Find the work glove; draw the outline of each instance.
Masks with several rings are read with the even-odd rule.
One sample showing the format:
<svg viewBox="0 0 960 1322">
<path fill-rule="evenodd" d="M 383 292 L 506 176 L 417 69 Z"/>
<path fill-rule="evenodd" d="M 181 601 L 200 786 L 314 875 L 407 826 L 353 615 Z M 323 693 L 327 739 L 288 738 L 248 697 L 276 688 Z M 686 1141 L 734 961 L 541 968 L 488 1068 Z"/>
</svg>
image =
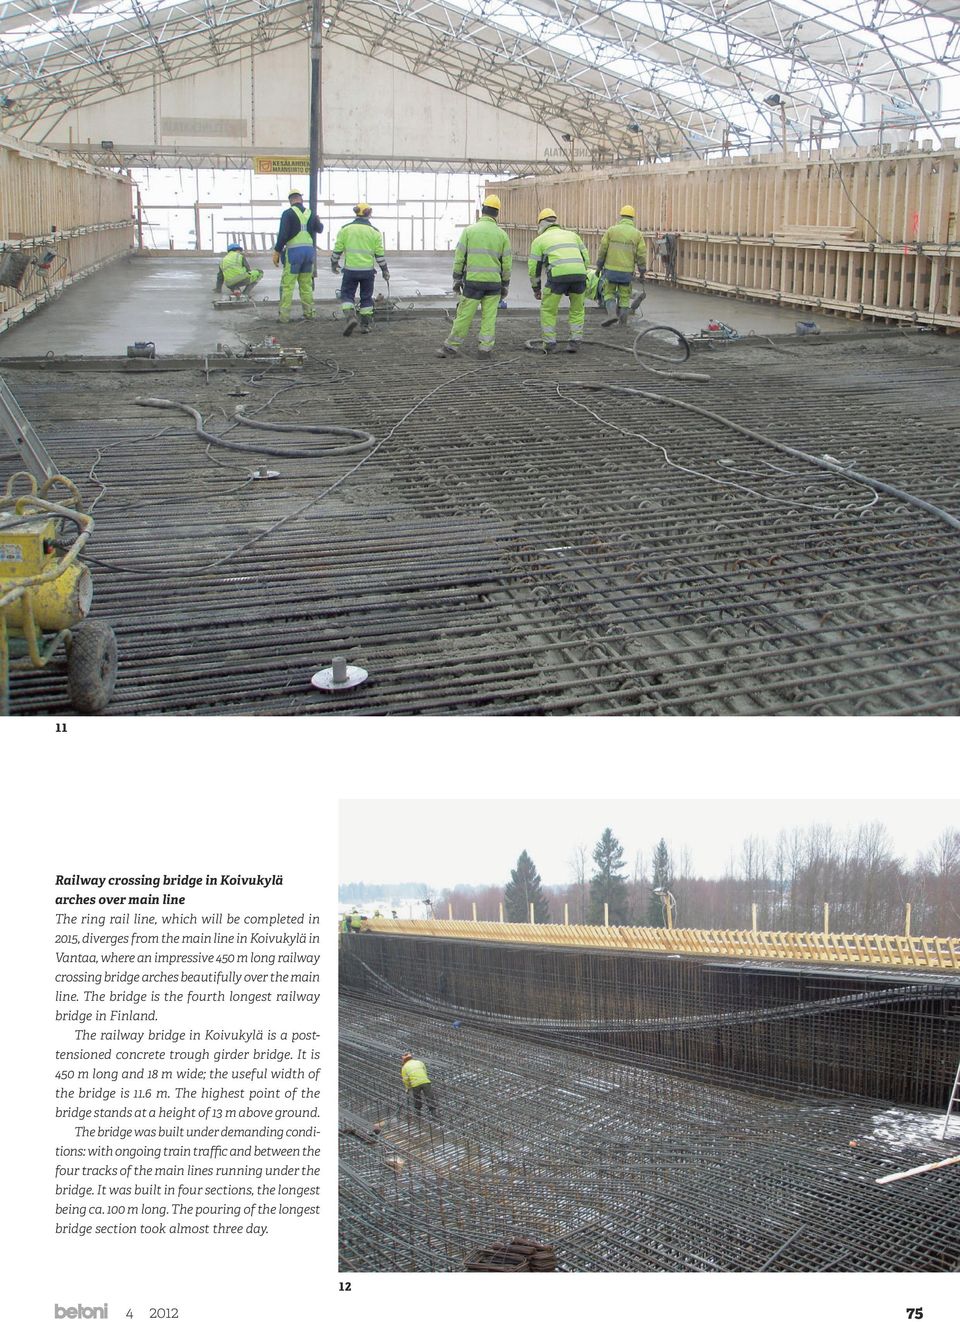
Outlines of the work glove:
<svg viewBox="0 0 960 1322">
<path fill-rule="evenodd" d="M 452 285 L 453 292 L 458 295 L 462 295 L 463 291 L 463 282 L 461 278 L 455 278 Z"/>
<path fill-rule="evenodd" d="M 504 300 L 507 296 L 509 291 L 509 282 L 502 282 L 500 288 L 500 298 Z"/>
<path fill-rule="evenodd" d="M 339 260 L 335 259 L 331 259 L 331 268 L 333 273 L 338 274 L 340 273 L 340 265 Z"/>
<path fill-rule="evenodd" d="M 385 280 L 389 280 L 390 276 L 389 270 L 386 264 L 380 264 L 380 270 L 382 275 Z"/>
<path fill-rule="evenodd" d="M 281 259 L 279 253 L 274 250 L 272 253 L 272 261 L 274 266 L 279 267 Z"/>
<path fill-rule="evenodd" d="M 646 277 L 646 268 L 642 266 L 637 268 L 637 278 L 643 281 Z"/>
<path fill-rule="evenodd" d="M 533 286 L 532 292 L 536 300 L 540 301 L 542 296 L 542 292 L 541 288 L 538 284 L 537 286 Z"/>
</svg>

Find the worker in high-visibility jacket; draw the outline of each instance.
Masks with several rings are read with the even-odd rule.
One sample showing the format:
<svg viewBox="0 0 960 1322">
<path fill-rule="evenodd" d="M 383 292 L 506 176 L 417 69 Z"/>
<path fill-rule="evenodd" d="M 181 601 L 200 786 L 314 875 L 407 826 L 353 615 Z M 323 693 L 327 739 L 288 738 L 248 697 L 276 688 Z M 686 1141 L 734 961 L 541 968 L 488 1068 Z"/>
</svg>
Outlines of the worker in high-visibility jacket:
<svg viewBox="0 0 960 1322">
<path fill-rule="evenodd" d="M 632 206 L 626 205 L 621 208 L 619 221 L 606 230 L 601 239 L 598 254 L 598 266 L 602 271 L 605 284 L 605 308 L 607 315 L 601 324 L 607 326 L 615 324 L 626 325 L 631 305 L 632 283 L 635 271 L 642 282 L 646 273 L 646 246 L 642 233 L 636 228 L 636 212 Z"/>
<path fill-rule="evenodd" d="M 433 1098 L 431 1082 L 424 1062 L 413 1057 L 412 1053 L 404 1052 L 401 1059 L 401 1078 L 405 1089 L 412 1101 L 418 1115 L 421 1111 L 425 1100 L 429 1111 L 434 1118 L 438 1117 L 437 1105 Z"/>
<path fill-rule="evenodd" d="M 342 260 L 343 270 L 339 294 L 342 310 L 347 320 L 343 334 L 349 337 L 359 324 L 361 333 L 368 333 L 372 330 L 374 310 L 373 292 L 377 266 L 389 285 L 389 275 L 382 235 L 371 223 L 372 206 L 360 201 L 353 208 L 355 219 L 343 226 L 339 232 L 331 254 L 331 266 L 334 273 L 340 273 Z M 355 311 L 355 298 L 358 288 L 360 296 L 359 320 Z"/>
<path fill-rule="evenodd" d="M 225 286 L 230 293 L 248 293 L 263 276 L 263 270 L 250 267 L 244 253 L 242 245 L 234 243 L 229 245 L 219 264 L 215 292 L 220 293 Z"/>
<path fill-rule="evenodd" d="M 464 343 L 478 309 L 481 313 L 478 347 L 480 355 L 489 355 L 494 349 L 497 314 L 501 300 L 506 298 L 512 273 L 512 257 L 509 239 L 498 223 L 501 204 L 499 197 L 492 194 L 483 199 L 480 219 L 461 233 L 454 255 L 453 270 L 453 290 L 460 296 L 455 319 L 444 344 L 437 352 L 438 357 L 456 356 Z"/>
<path fill-rule="evenodd" d="M 557 344 L 557 315 L 561 300 L 566 295 L 569 299 L 569 351 L 576 352 L 583 338 L 585 313 L 585 295 L 589 254 L 580 236 L 573 231 L 560 227 L 556 212 L 547 207 L 538 214 L 538 234 L 531 246 L 528 269 L 534 295 L 541 302 L 540 325 L 544 352 L 555 352 Z M 545 273 L 547 289 L 541 288 Z"/>
<path fill-rule="evenodd" d="M 312 319 L 315 314 L 313 294 L 313 285 L 316 236 L 323 231 L 323 226 L 304 204 L 302 193 L 295 191 L 288 195 L 289 207 L 282 214 L 272 259 L 275 266 L 283 265 L 280 286 L 279 320 L 287 323 L 290 319 L 294 288 L 297 287 L 304 319 Z"/>
<path fill-rule="evenodd" d="M 350 930 L 352 934 L 359 934 L 362 928 L 362 918 L 358 911 L 355 908 L 350 915 Z"/>
</svg>

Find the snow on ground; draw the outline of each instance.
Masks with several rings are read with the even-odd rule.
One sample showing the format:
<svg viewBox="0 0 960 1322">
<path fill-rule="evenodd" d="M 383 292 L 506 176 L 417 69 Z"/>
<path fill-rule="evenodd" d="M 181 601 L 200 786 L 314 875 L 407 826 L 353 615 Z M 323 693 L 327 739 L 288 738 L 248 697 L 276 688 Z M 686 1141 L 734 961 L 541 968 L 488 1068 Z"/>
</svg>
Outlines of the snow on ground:
<svg viewBox="0 0 960 1322">
<path fill-rule="evenodd" d="M 873 1115 L 873 1137 L 893 1147 L 900 1148 L 912 1147 L 923 1148 L 933 1140 L 940 1140 L 943 1132 L 944 1114 L 895 1108 Z M 947 1138 L 960 1137 L 960 1120 L 952 1118 Z"/>
</svg>

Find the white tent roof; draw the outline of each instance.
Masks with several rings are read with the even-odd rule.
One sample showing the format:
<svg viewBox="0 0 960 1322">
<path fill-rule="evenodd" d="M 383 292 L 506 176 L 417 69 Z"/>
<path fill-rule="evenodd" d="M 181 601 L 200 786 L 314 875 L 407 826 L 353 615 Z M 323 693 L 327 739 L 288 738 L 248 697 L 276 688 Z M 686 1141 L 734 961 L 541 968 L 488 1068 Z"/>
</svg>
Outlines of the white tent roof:
<svg viewBox="0 0 960 1322">
<path fill-rule="evenodd" d="M 789 4 L 763 0 L 326 0 L 323 39 L 547 126 L 559 139 L 611 157 L 693 155 L 770 140 L 779 134 L 781 107 L 764 99 L 778 96 L 793 139 L 812 127 L 832 135 L 862 131 L 883 116 L 912 119 L 936 141 L 951 119 L 960 123 L 960 0 L 930 0 L 921 6 L 905 0 L 792 0 Z M 238 59 L 255 49 L 306 41 L 310 6 L 301 0 L 63 0 L 0 0 L 0 91 L 7 99 L 3 123 L 17 133 L 42 116 L 111 97 Z"/>
</svg>

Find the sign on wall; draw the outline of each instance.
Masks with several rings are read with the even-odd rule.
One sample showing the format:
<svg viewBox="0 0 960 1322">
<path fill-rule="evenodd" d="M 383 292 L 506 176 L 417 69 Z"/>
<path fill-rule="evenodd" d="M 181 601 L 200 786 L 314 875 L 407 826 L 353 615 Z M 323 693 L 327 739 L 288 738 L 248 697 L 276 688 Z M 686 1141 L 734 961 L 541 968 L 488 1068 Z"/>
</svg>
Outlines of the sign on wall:
<svg viewBox="0 0 960 1322">
<path fill-rule="evenodd" d="M 308 157 L 299 156 L 283 157 L 263 157 L 257 156 L 253 158 L 254 173 L 272 175 L 304 174 L 309 173 L 310 162 Z"/>
</svg>

